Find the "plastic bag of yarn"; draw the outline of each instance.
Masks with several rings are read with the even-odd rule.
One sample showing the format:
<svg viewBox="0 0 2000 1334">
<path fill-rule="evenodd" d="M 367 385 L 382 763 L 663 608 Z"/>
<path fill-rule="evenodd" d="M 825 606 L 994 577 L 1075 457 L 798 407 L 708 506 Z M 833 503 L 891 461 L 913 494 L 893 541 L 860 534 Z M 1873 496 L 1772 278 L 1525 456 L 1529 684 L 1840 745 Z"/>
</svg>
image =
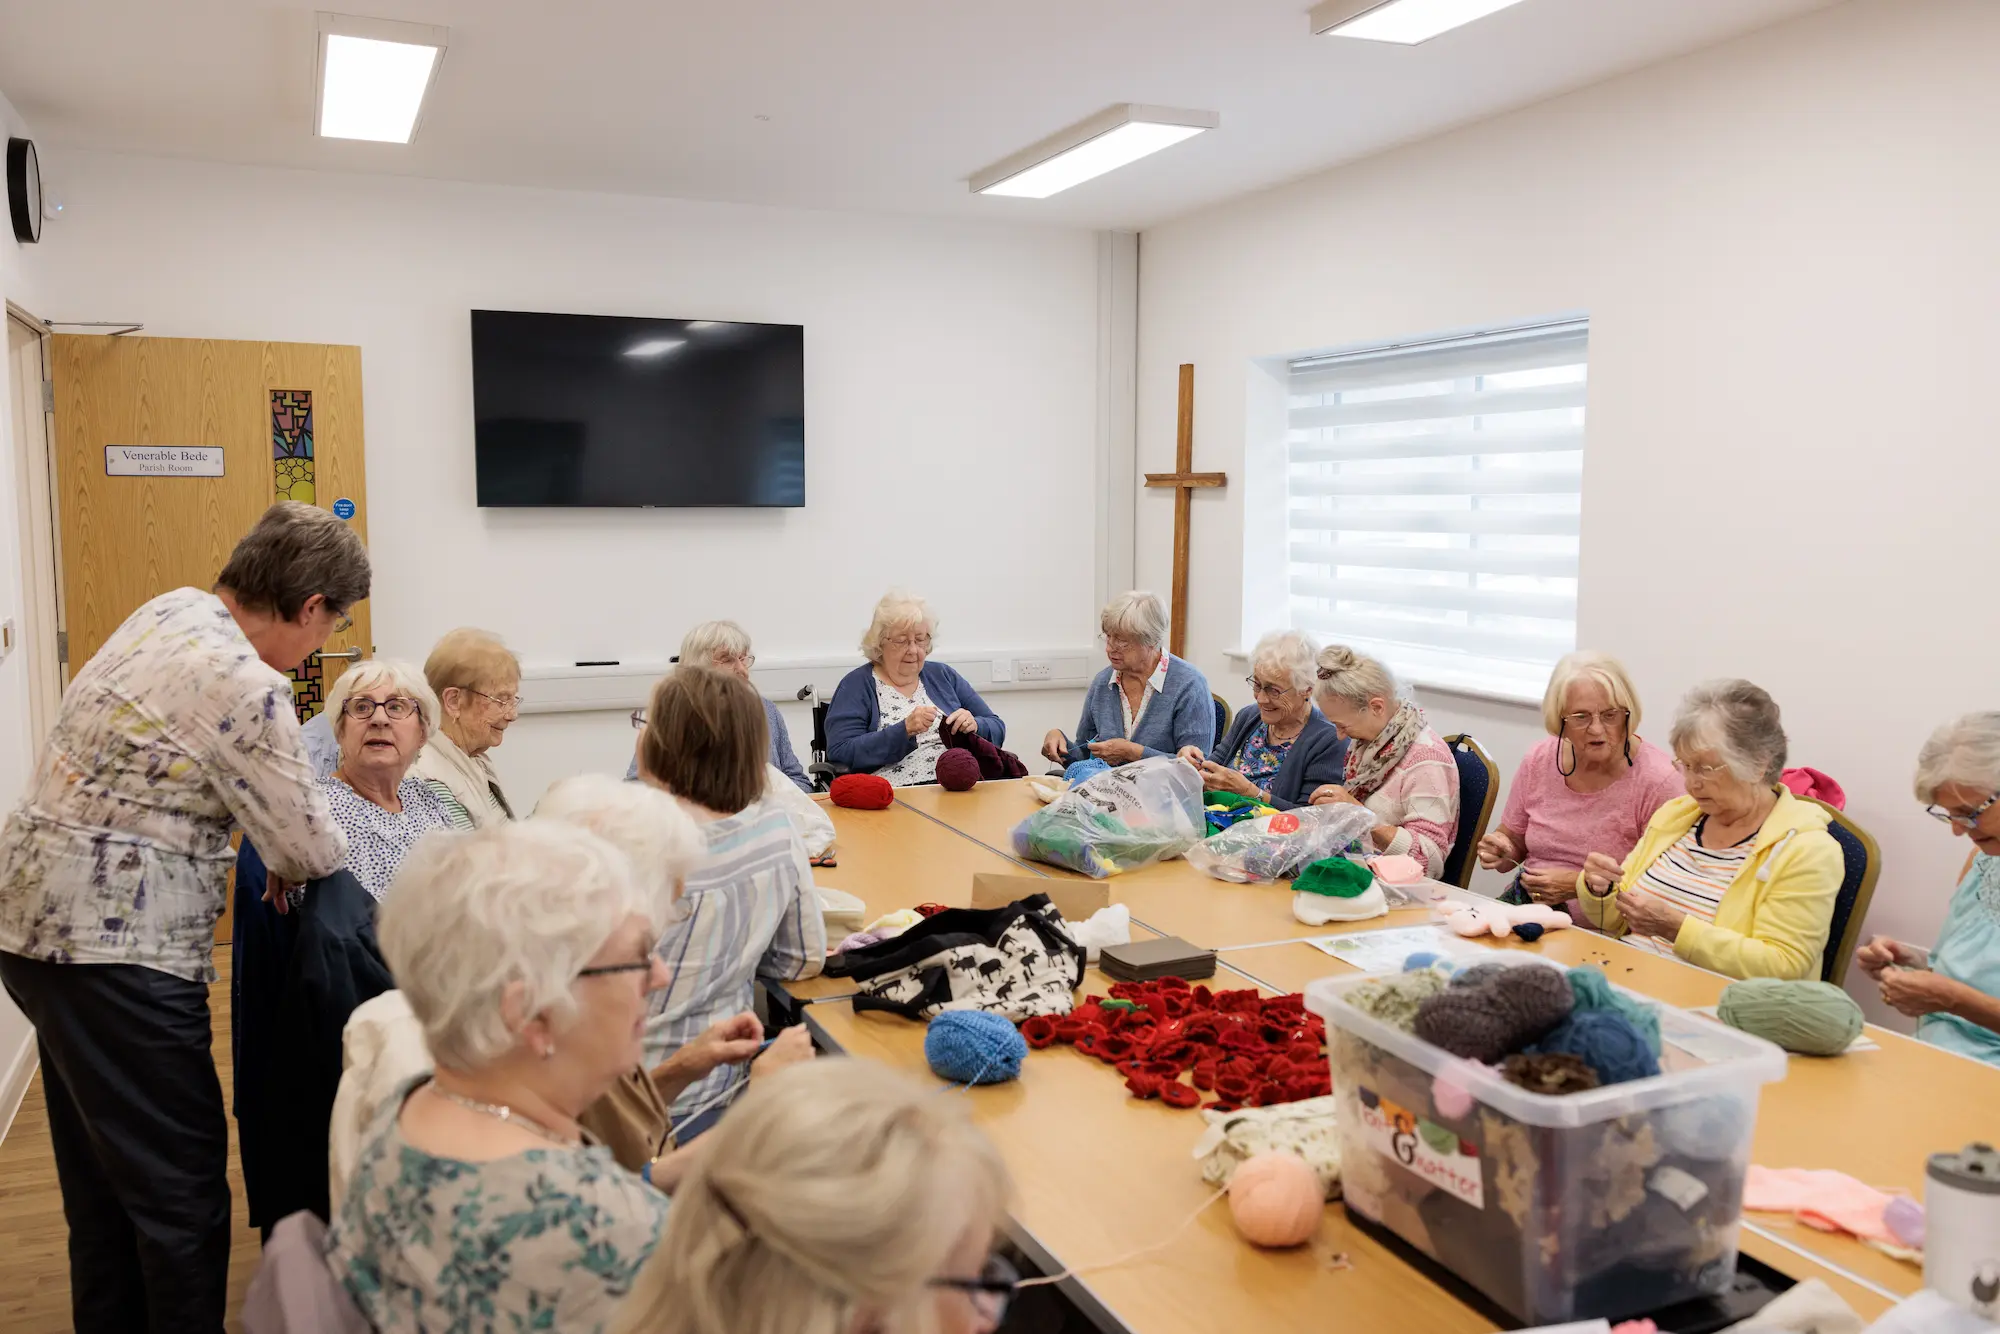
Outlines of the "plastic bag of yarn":
<svg viewBox="0 0 2000 1334">
<path fill-rule="evenodd" d="M 1832 1056 L 1844 1053 L 1862 1031 L 1864 1019 L 1860 1006 L 1840 987 L 1821 981 L 1786 981 L 1770 978 L 1756 978 L 1733 983 L 1722 991 L 1716 1015 L 1723 1023 L 1775 1043 L 1789 1052 L 1818 1056 Z"/>
<path fill-rule="evenodd" d="M 1199 841 L 1206 826 L 1199 773 L 1176 758 L 1162 756 L 1142 760 L 1097 774 L 1022 821 L 1011 833 L 1012 847 L 1018 856 L 1104 878 L 1183 854 Z"/>
<path fill-rule="evenodd" d="M 1315 862 L 1335 858 L 1355 848 L 1378 821 L 1365 807 L 1345 803 L 1305 808 L 1242 822 L 1206 839 L 1187 852 L 1188 863 L 1215 879 L 1238 883 L 1291 879 Z M 1297 829 L 1288 829 L 1295 819 Z"/>
<path fill-rule="evenodd" d="M 934 1016 L 927 1028 L 924 1045 L 926 1060 L 934 1074 L 955 1084 L 968 1086 L 1006 1082 L 1018 1077 L 1028 1047 L 1015 1025 L 1000 1014 L 971 1010 L 948 1010 Z"/>
</svg>

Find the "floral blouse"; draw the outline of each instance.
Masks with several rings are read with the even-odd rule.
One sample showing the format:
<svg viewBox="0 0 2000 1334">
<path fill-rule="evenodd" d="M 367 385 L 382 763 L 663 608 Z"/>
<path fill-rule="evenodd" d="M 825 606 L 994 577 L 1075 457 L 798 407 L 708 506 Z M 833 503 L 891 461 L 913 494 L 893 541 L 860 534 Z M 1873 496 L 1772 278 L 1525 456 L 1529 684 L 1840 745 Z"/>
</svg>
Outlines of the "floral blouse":
<svg viewBox="0 0 2000 1334">
<path fill-rule="evenodd" d="M 668 1205 L 666 1197 L 620 1166 L 604 1146 L 536 1149 L 481 1163 L 434 1156 L 406 1143 L 397 1122 L 407 1095 L 429 1075 L 404 1086 L 379 1112 L 328 1234 L 328 1265 L 378 1334 L 424 1334 L 446 1330 L 573 1331 L 584 1334 L 603 1330 L 660 1238 Z"/>
<path fill-rule="evenodd" d="M 1296 739 L 1274 743 L 1270 738 L 1266 725 L 1259 720 L 1244 741 L 1234 766 L 1255 786 L 1268 794 L 1269 787 L 1281 769 L 1285 759 Z"/>
<path fill-rule="evenodd" d="M 150 967 L 190 981 L 213 982 L 213 930 L 226 902 L 232 829 L 239 824 L 273 870 L 290 879 L 307 880 L 339 869 L 347 851 L 303 745 L 289 679 L 263 663 L 218 597 L 186 587 L 156 597 L 135 611 L 76 674 L 23 796 L 0 833 L 0 950 L 56 963 L 120 963 Z"/>
<path fill-rule="evenodd" d="M 468 828 L 462 811 L 441 786 L 413 776 L 405 777 L 396 789 L 402 810 L 393 813 L 362 796 L 338 777 L 330 776 L 320 781 L 333 817 L 348 839 L 347 869 L 379 903 L 403 858 L 424 835 L 438 829 Z"/>
</svg>

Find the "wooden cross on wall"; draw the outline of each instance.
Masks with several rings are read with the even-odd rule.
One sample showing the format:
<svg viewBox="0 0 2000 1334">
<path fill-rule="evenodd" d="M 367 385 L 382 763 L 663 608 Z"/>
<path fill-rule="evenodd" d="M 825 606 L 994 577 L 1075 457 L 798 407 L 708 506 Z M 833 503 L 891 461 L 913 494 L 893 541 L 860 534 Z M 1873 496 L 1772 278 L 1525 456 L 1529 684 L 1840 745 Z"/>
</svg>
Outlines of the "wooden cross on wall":
<svg viewBox="0 0 2000 1334">
<path fill-rule="evenodd" d="M 1227 484 L 1224 472 L 1196 473 L 1192 471 L 1193 427 L 1193 364 L 1179 366 L 1179 390 L 1176 471 L 1169 474 L 1145 474 L 1145 485 L 1150 488 L 1175 488 L 1175 510 L 1170 652 L 1176 657 L 1184 657 L 1187 622 L 1187 596 L 1192 493 L 1196 488 L 1222 488 Z"/>
</svg>

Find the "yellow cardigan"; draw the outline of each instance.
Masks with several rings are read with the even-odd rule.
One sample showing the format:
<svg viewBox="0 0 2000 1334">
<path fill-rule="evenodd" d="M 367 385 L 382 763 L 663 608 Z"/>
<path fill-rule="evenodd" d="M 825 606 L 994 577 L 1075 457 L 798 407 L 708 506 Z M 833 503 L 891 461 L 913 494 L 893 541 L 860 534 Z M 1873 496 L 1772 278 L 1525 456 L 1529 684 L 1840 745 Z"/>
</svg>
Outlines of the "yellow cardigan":
<svg viewBox="0 0 2000 1334">
<path fill-rule="evenodd" d="M 1830 819 L 1824 810 L 1781 789 L 1776 805 L 1758 832 L 1755 850 L 1723 896 L 1712 924 L 1688 915 L 1673 941 L 1675 955 L 1691 963 L 1735 978 L 1770 977 L 1788 980 L 1817 978 L 1845 865 L 1837 842 L 1825 831 Z M 1623 873 L 1610 894 L 1594 895 L 1581 873 L 1576 884 L 1586 918 L 1616 937 L 1628 933 L 1617 903 L 1617 892 L 1635 884 L 1646 870 L 1695 824 L 1702 812 L 1692 798 L 1682 796 L 1659 808 L 1623 866 Z"/>
</svg>

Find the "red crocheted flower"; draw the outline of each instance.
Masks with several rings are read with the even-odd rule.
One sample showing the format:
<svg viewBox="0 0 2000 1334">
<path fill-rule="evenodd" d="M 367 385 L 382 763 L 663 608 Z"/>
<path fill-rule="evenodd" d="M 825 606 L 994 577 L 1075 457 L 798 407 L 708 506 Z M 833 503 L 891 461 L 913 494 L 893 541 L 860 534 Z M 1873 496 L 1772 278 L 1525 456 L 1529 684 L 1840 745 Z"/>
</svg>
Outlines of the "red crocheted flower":
<svg viewBox="0 0 2000 1334">
<path fill-rule="evenodd" d="M 1150 1059 L 1142 1063 L 1142 1068 L 1148 1073 L 1155 1074 L 1166 1080 L 1177 1079 L 1183 1068 L 1177 1061 L 1157 1059 Z"/>
<path fill-rule="evenodd" d="M 1240 1104 L 1223 1099 L 1218 1099 L 1209 1103 L 1204 1110 L 1226 1113 L 1233 1113 L 1241 1110 Z"/>
<path fill-rule="evenodd" d="M 1203 984 L 1193 986 L 1191 992 L 1195 1005 L 1199 1008 L 1211 1008 L 1214 1001 L 1214 994 L 1211 988 Z"/>
<path fill-rule="evenodd" d="M 1262 1107 L 1272 1106 L 1290 1100 L 1286 1097 L 1283 1087 L 1274 1081 L 1266 1080 L 1257 1090 L 1254 1096 L 1255 1105 Z"/>
<path fill-rule="evenodd" d="M 1255 1015 L 1261 1014 L 1262 998 L 1255 989 L 1242 989 L 1215 993 L 1214 1004 L 1217 1010 Z"/>
<path fill-rule="evenodd" d="M 1217 1075 L 1216 1064 L 1213 1060 L 1198 1061 L 1192 1068 L 1192 1083 L 1195 1088 L 1205 1091 L 1213 1091 Z"/>
<path fill-rule="evenodd" d="M 1130 1057 L 1138 1046 L 1131 1038 L 1114 1033 L 1097 1040 L 1099 1049 L 1115 1060 L 1124 1060 Z"/>
<path fill-rule="evenodd" d="M 1129 1092 L 1142 1099 L 1158 1098 L 1161 1094 L 1162 1082 L 1158 1076 L 1141 1072 L 1129 1076 L 1126 1081 L 1126 1086 Z"/>
<path fill-rule="evenodd" d="M 1114 1068 L 1121 1074 L 1129 1078 L 1139 1074 L 1146 1073 L 1145 1063 L 1137 1059 L 1131 1059 L 1115 1063 Z"/>
<path fill-rule="evenodd" d="M 1163 1085 L 1160 1090 L 1160 1097 L 1163 1102 L 1172 1107 L 1183 1109 L 1192 1109 L 1201 1103 L 1201 1095 L 1197 1090 L 1185 1084 L 1177 1082 L 1171 1082 Z"/>
<path fill-rule="evenodd" d="M 1021 1035 L 1029 1047 L 1036 1049 L 1046 1049 L 1056 1041 L 1057 1033 L 1057 1026 L 1051 1018 L 1044 1016 L 1034 1016 L 1023 1021 L 1020 1026 Z"/>
<path fill-rule="evenodd" d="M 1219 1037 L 1220 1045 L 1226 1050 L 1237 1052 L 1261 1052 L 1266 1050 L 1266 1045 L 1259 1035 L 1246 1029 L 1239 1028 L 1225 1031 Z"/>
<path fill-rule="evenodd" d="M 1240 1105 L 1248 1100 L 1257 1087 L 1249 1077 L 1233 1074 L 1218 1074 L 1214 1082 L 1214 1091 L 1227 1100 Z"/>
<path fill-rule="evenodd" d="M 1056 1041 L 1064 1043 L 1073 1043 L 1083 1036 L 1087 1026 L 1080 1020 L 1072 1017 L 1057 1021 L 1053 1025 L 1053 1035 Z M 1025 1024 L 1023 1030 L 1025 1034 Z"/>
<path fill-rule="evenodd" d="M 939 914 L 948 911 L 948 906 L 932 902 L 916 905 L 915 911 L 923 917 L 928 918 Z"/>
</svg>

